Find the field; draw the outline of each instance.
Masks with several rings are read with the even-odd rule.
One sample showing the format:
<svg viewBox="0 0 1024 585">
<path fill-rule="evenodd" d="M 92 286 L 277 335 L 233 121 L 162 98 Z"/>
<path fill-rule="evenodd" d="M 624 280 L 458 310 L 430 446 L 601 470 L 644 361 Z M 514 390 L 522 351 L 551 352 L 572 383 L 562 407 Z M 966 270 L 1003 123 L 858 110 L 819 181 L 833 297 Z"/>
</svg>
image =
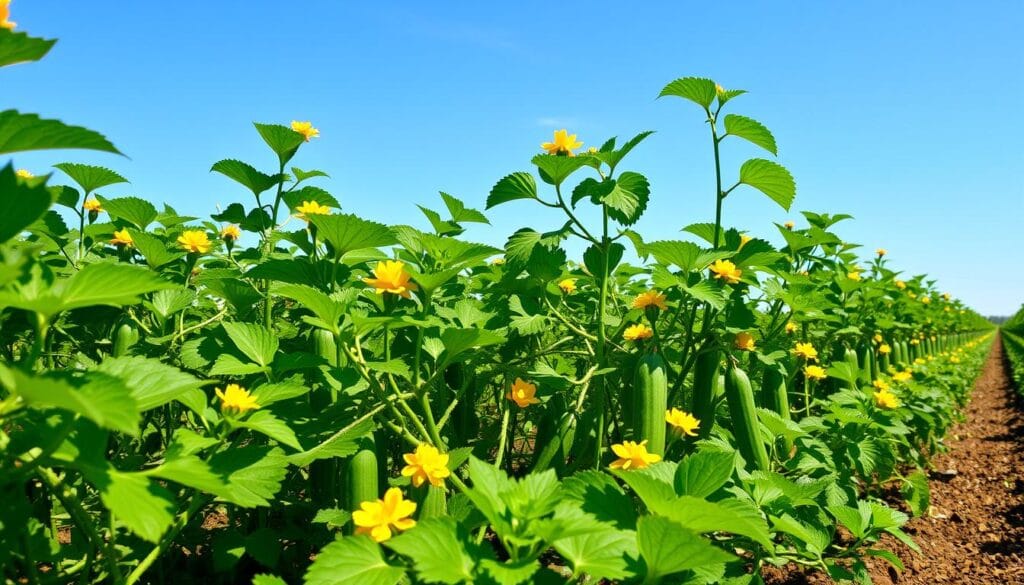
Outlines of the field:
<svg viewBox="0 0 1024 585">
<path fill-rule="evenodd" d="M 842 235 L 849 215 L 804 211 L 800 221 L 733 228 L 728 220 L 738 192 L 764 197 L 790 211 L 798 191 L 768 126 L 742 113 L 753 96 L 702 77 L 681 77 L 650 93 L 708 132 L 715 217 L 688 217 L 683 240 L 653 240 L 633 229 L 657 193 L 639 169 L 649 131 L 587 144 L 566 128 L 545 136 L 495 181 L 485 201 L 464 201 L 447 194 L 423 209 L 421 228 L 344 213 L 337 198 L 317 184 L 332 170 L 304 168 L 303 153 L 318 146 L 315 121 L 255 122 L 251 138 L 278 162 L 270 169 L 229 158 L 209 163 L 235 189 L 238 201 L 205 217 L 183 216 L 163 202 L 101 194 L 128 179 L 112 169 L 69 161 L 43 171 L 17 167 L 17 154 L 37 150 L 88 149 L 119 154 L 113 140 L 95 131 L 13 109 L 0 115 L 0 258 L 0 568 L 7 583 L 173 583 L 333 584 L 462 583 L 783 583 L 806 578 L 865 583 L 887 574 L 927 574 L 915 555 L 944 541 L 921 524 L 954 500 L 944 492 L 933 507 L 931 483 L 968 410 L 974 383 L 991 351 L 1014 364 L 1018 386 L 1024 379 L 1024 312 L 996 332 L 988 321 L 925 275 L 907 276 L 884 249 L 866 251 Z M 465 230 L 505 212 L 511 203 L 532 205 L 531 226 L 502 237 L 503 248 L 467 240 Z M 54 42 L 0 25 L 0 67 L 41 60 Z M 760 148 L 762 155 L 731 166 L 721 154 L 742 141 Z M 1001 400 L 990 388 L 985 405 Z"/>
</svg>

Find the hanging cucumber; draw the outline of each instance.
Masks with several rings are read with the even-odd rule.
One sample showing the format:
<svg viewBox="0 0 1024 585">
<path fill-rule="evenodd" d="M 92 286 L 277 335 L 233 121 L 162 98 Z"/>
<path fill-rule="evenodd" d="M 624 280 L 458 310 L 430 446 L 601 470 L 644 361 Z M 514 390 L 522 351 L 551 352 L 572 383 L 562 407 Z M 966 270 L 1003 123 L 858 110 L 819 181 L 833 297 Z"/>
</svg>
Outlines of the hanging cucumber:
<svg viewBox="0 0 1024 585">
<path fill-rule="evenodd" d="M 732 430 L 740 452 L 746 462 L 749 471 L 770 469 L 767 452 L 761 437 L 752 388 L 748 377 L 744 371 L 731 363 L 726 371 L 724 389 L 732 421 Z"/>
<path fill-rule="evenodd" d="M 311 494 L 314 501 L 320 508 L 329 507 L 337 505 L 339 495 L 336 487 L 337 475 L 337 461 L 333 459 L 321 459 L 311 463 L 309 469 L 309 477 Z M 337 366 L 337 352 L 334 337 L 330 332 L 322 329 L 314 329 L 311 335 L 311 342 L 313 353 L 322 358 L 330 365 Z M 308 394 L 311 408 L 315 412 L 319 412 L 328 407 L 332 401 L 332 393 L 326 384 L 321 384 Z"/>
<path fill-rule="evenodd" d="M 344 492 L 346 509 L 350 511 L 359 510 L 361 502 L 374 501 L 379 498 L 378 460 L 375 442 L 369 438 L 364 441 L 361 449 L 349 458 L 345 466 L 345 488 Z"/>
<path fill-rule="evenodd" d="M 563 467 L 574 443 L 577 423 L 577 417 L 575 412 L 563 412 L 554 431 L 536 454 L 531 472 L 541 472 L 554 465 L 557 469 Z"/>
<path fill-rule="evenodd" d="M 648 452 L 664 456 L 666 434 L 666 420 L 668 385 L 665 365 L 660 355 L 652 352 L 641 357 L 637 365 L 634 381 L 633 404 L 632 408 L 634 437 L 637 442 L 646 440 Z"/>
<path fill-rule="evenodd" d="M 116 330 L 114 336 L 112 352 L 112 357 L 119 357 L 127 355 L 129 351 L 139 340 L 139 334 L 137 329 L 128 323 L 123 323 Z"/>
<path fill-rule="evenodd" d="M 786 421 L 791 419 L 788 395 L 788 378 L 785 366 L 778 363 L 773 366 L 766 367 L 763 377 L 760 395 L 761 401 L 761 406 L 774 412 Z M 786 438 L 782 438 L 783 448 L 782 453 L 788 455 L 792 448 L 792 442 Z"/>
<path fill-rule="evenodd" d="M 708 437 L 714 425 L 715 403 L 719 388 L 718 382 L 721 357 L 720 351 L 716 349 L 710 349 L 698 354 L 694 365 L 693 384 L 693 402 L 691 411 L 700 423 L 698 431 L 699 438 L 703 439 Z"/>
</svg>

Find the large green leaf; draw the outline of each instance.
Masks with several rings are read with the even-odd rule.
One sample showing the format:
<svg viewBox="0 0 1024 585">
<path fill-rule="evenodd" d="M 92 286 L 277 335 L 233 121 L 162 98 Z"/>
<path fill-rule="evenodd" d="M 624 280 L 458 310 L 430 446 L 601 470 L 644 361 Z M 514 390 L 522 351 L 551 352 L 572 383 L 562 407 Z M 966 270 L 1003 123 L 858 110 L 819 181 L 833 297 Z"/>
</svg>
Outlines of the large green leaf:
<svg viewBox="0 0 1024 585">
<path fill-rule="evenodd" d="M 270 366 L 279 347 L 279 341 L 276 335 L 262 326 L 253 323 L 235 322 L 223 322 L 222 326 L 238 349 L 254 362 L 263 367 Z"/>
<path fill-rule="evenodd" d="M 333 214 L 331 215 L 314 215 L 310 217 L 310 223 L 316 226 L 320 237 L 329 242 L 334 249 L 335 256 L 339 257 L 353 250 L 393 245 L 397 241 L 389 228 L 383 224 L 363 219 L 351 214 Z"/>
<path fill-rule="evenodd" d="M 612 580 L 626 579 L 634 574 L 632 569 L 637 565 L 638 552 L 636 534 L 629 530 L 619 530 L 610 528 L 561 539 L 553 543 L 553 547 L 565 558 L 572 568 L 574 576 L 589 575 L 595 580 L 607 579 Z"/>
<path fill-rule="evenodd" d="M 57 41 L 33 37 L 23 32 L 17 32 L 0 26 L 0 67 L 20 63 L 40 60 L 46 55 Z"/>
<path fill-rule="evenodd" d="M 439 192 L 451 216 L 453 221 L 460 223 L 468 222 L 471 223 L 481 223 L 488 224 L 490 223 L 484 214 L 475 209 L 467 208 L 463 202 L 457 198 L 444 192 Z"/>
<path fill-rule="evenodd" d="M 712 545 L 710 541 L 674 522 L 666 518 L 657 516 L 645 516 L 638 521 L 637 535 L 638 547 L 646 566 L 645 583 L 655 583 L 665 576 L 699 567 L 728 562 L 735 559 L 734 555 Z"/>
<path fill-rule="evenodd" d="M 262 138 L 271 149 L 278 155 L 281 165 L 284 166 L 294 155 L 305 139 L 303 135 L 296 132 L 287 126 L 275 124 L 269 124 L 253 123 Z"/>
<path fill-rule="evenodd" d="M 774 137 L 769 129 L 759 122 L 751 118 L 733 114 L 730 114 L 724 117 L 724 124 L 726 132 L 730 135 L 736 136 L 747 140 L 756 145 L 761 147 L 777 156 L 777 146 Z"/>
<path fill-rule="evenodd" d="M 273 187 L 283 180 L 282 175 L 268 175 L 241 161 L 232 159 L 225 159 L 213 164 L 211 170 L 222 174 L 234 180 L 247 188 L 257 196 Z"/>
<path fill-rule="evenodd" d="M 684 77 L 672 81 L 663 88 L 658 97 L 669 96 L 675 96 L 690 100 L 706 109 L 709 109 L 717 94 L 715 82 L 709 79 L 693 77 Z"/>
<path fill-rule="evenodd" d="M 759 190 L 788 211 L 795 195 L 796 189 L 795 181 L 789 171 L 784 167 L 775 162 L 763 159 L 750 159 L 743 164 L 740 170 L 739 183 L 751 186 Z"/>
<path fill-rule="evenodd" d="M 37 114 L 24 114 L 12 109 L 0 112 L 0 154 L 37 150 L 54 149 L 87 149 L 122 154 L 117 148 L 102 135 L 94 131 L 81 127 L 68 125 L 58 120 L 41 119 Z"/>
<path fill-rule="evenodd" d="M 153 204 L 143 199 L 136 197 L 124 197 L 109 199 L 101 196 L 97 196 L 105 211 L 113 218 L 126 221 L 143 231 L 158 217 L 159 213 Z"/>
<path fill-rule="evenodd" d="M 372 419 L 367 418 L 343 428 L 333 434 L 316 446 L 306 451 L 289 456 L 289 462 L 296 466 L 303 467 L 316 460 L 352 455 L 358 451 L 360 445 L 359 440 L 373 431 L 375 425 Z"/>
<path fill-rule="evenodd" d="M 166 242 L 160 238 L 147 232 L 136 230 L 128 230 L 133 240 L 133 244 L 137 251 L 142 254 L 149 266 L 155 269 L 181 258 L 186 255 L 178 250 L 169 248 Z"/>
<path fill-rule="evenodd" d="M 126 356 L 124 357 L 108 357 L 98 366 L 97 370 L 119 379 L 128 387 L 140 411 L 150 410 L 174 400 L 192 402 L 196 400 L 197 394 L 201 401 L 206 402 L 202 390 L 203 382 L 193 376 L 174 367 L 163 363 L 156 359 L 139 356 Z"/>
<path fill-rule="evenodd" d="M 445 348 L 443 363 L 454 363 L 459 356 L 472 349 L 482 347 L 499 344 L 505 342 L 505 337 L 497 333 L 484 329 L 468 329 L 450 328 L 443 331 L 441 335 L 441 340 Z"/>
<path fill-rule="evenodd" d="M 711 502 L 690 496 L 683 496 L 664 504 L 660 503 L 654 511 L 698 533 L 719 532 L 729 532 L 747 537 L 767 548 L 772 548 L 770 532 L 765 521 L 756 507 L 748 502 L 736 499 L 728 499 L 717 502 Z"/>
<path fill-rule="evenodd" d="M 83 470 L 86 479 L 97 487 L 104 504 L 116 518 L 142 539 L 151 542 L 157 542 L 173 521 L 176 507 L 172 493 L 140 473 L 121 472 L 109 466 L 102 469 L 88 467 Z"/>
<path fill-rule="evenodd" d="M 487 199 L 486 208 L 489 209 L 499 204 L 518 199 L 537 199 L 537 186 L 533 176 L 529 173 L 523 172 L 517 172 L 506 176 L 500 180 L 492 189 Z"/>
<path fill-rule="evenodd" d="M 633 224 L 638 220 L 645 210 L 649 199 L 650 187 L 646 178 L 642 175 L 632 172 L 622 172 L 615 182 L 614 188 L 601 199 L 609 207 L 609 215 L 621 224 L 628 226 Z"/>
<path fill-rule="evenodd" d="M 349 584 L 370 585 L 394 585 L 405 577 L 405 570 L 387 563 L 383 557 L 380 546 L 367 536 L 350 536 L 335 541 L 325 546 L 319 553 L 305 574 L 304 581 L 305 585 L 345 585 Z"/>
<path fill-rule="evenodd" d="M 122 175 L 104 167 L 74 163 L 60 163 L 53 166 L 66 174 L 87 194 L 103 187 L 115 184 L 129 182 Z"/>
<path fill-rule="evenodd" d="M 473 582 L 475 561 L 470 552 L 475 546 L 470 540 L 467 531 L 451 517 L 428 518 L 410 529 L 387 541 L 386 546 L 402 555 L 412 559 L 415 572 L 424 582 L 456 585 L 468 582 Z"/>
<path fill-rule="evenodd" d="M 348 303 L 344 303 L 312 287 L 298 284 L 285 284 L 273 287 L 275 293 L 298 301 L 303 307 L 313 312 L 318 319 L 311 324 L 339 334 L 338 324 L 348 307 Z"/>
<path fill-rule="evenodd" d="M 295 190 L 289 191 L 282 195 L 282 199 L 290 210 L 294 211 L 305 202 L 315 202 L 319 204 L 337 209 L 340 208 L 340 204 L 335 197 L 325 190 L 319 187 L 308 185 Z"/>
<path fill-rule="evenodd" d="M 227 481 L 226 493 L 220 497 L 244 507 L 269 506 L 287 473 L 288 461 L 281 448 L 253 445 L 221 452 L 211 457 L 209 463 L 212 471 Z"/>
<path fill-rule="evenodd" d="M 588 164 L 587 157 L 573 157 L 556 155 L 540 154 L 533 157 L 531 162 L 537 166 L 540 175 L 543 180 L 549 184 L 558 186 L 562 183 L 573 173 Z"/>
<path fill-rule="evenodd" d="M 22 398 L 32 408 L 57 408 L 76 413 L 104 428 L 135 435 L 141 417 L 137 403 L 131 392 L 121 379 L 102 373 L 91 372 L 83 376 L 75 376 L 55 372 L 36 375 L 29 375 L 17 369 L 0 365 L 0 380 L 4 386 Z"/>
<path fill-rule="evenodd" d="M 42 184 L 34 185 L 18 179 L 11 163 L 0 169 L 0 243 L 6 242 L 21 233 L 46 213 L 53 201 L 51 192 Z"/>
<path fill-rule="evenodd" d="M 235 422 L 235 424 L 241 427 L 250 429 L 265 435 L 279 442 L 300 451 L 303 449 L 299 443 L 293 430 L 282 420 L 269 411 L 265 410 L 258 410 L 246 418 Z"/>
<path fill-rule="evenodd" d="M 688 456 L 680 462 L 676 472 L 674 485 L 677 493 L 701 498 L 705 498 L 711 495 L 726 483 L 733 473 L 735 462 L 735 456 L 733 452 L 704 448 Z"/>
<path fill-rule="evenodd" d="M 99 263 L 88 265 L 54 288 L 58 291 L 60 303 L 52 308 L 50 314 L 81 307 L 99 305 L 120 306 L 139 303 L 141 295 L 163 289 L 176 288 L 174 284 L 143 267 L 124 264 Z"/>
</svg>

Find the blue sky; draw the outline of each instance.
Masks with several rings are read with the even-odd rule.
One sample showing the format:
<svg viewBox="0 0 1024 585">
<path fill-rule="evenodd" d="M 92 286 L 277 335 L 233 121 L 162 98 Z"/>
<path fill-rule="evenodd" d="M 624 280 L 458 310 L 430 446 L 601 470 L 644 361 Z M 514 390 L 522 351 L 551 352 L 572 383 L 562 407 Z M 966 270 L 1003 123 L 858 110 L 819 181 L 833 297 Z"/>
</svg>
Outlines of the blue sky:
<svg viewBox="0 0 1024 585">
<path fill-rule="evenodd" d="M 681 226 L 713 219 L 713 178 L 707 130 L 698 107 L 677 99 L 654 99 L 666 83 L 680 76 L 710 76 L 726 87 L 751 91 L 732 102 L 730 111 L 754 117 L 774 130 L 781 161 L 795 174 L 799 193 L 790 214 L 755 192 L 738 190 L 726 200 L 725 223 L 778 242 L 772 222 L 798 220 L 798 209 L 851 213 L 857 221 L 840 224 L 843 237 L 863 244 L 868 255 L 881 245 L 908 274 L 930 273 L 942 287 L 987 315 L 1012 313 L 1024 300 L 1021 228 L 1024 217 L 1024 39 L 1024 4 L 1018 1 L 842 2 L 459 2 L 209 1 L 149 2 L 13 0 L 12 17 L 24 31 L 61 40 L 46 61 L 3 70 L 0 109 L 15 107 L 91 127 L 109 135 L 130 158 L 76 151 L 18 155 L 16 164 L 41 174 L 51 164 L 67 160 L 110 166 L 132 180 L 105 195 L 134 194 L 172 204 L 180 212 L 203 216 L 247 194 L 209 169 L 220 158 L 240 158 L 270 171 L 274 163 L 250 123 L 312 120 L 323 135 L 300 152 L 295 165 L 326 170 L 332 177 L 320 183 L 340 200 L 344 210 L 380 221 L 427 226 L 415 203 L 441 207 L 437 192 L 444 190 L 481 209 L 490 187 L 507 172 L 529 169 L 529 159 L 556 128 L 567 127 L 589 146 L 649 129 L 659 131 L 633 153 L 625 166 L 650 177 L 653 201 L 637 228 L 649 239 L 679 238 Z M 560 218 L 526 202 L 515 202 L 491 212 L 492 226 L 470 229 L 466 237 L 498 245 L 517 227 L 553 228 Z M 726 178 L 758 150 L 739 141 L 725 144 Z"/>
</svg>

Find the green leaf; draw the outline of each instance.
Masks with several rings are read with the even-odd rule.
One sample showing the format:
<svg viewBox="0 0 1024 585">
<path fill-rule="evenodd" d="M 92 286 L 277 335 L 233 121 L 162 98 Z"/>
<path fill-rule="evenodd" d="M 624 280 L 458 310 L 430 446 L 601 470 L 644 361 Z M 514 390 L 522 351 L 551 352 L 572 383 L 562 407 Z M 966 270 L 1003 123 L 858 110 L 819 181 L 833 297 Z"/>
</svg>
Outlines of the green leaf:
<svg viewBox="0 0 1024 585">
<path fill-rule="evenodd" d="M 326 172 L 318 170 L 313 170 L 305 171 L 297 167 L 293 166 L 291 170 L 296 179 L 301 182 L 316 177 L 331 177 Z"/>
<path fill-rule="evenodd" d="M 492 189 L 487 199 L 486 208 L 489 209 L 497 205 L 510 201 L 520 199 L 537 199 L 537 186 L 533 176 L 529 173 L 523 172 L 516 172 L 502 178 Z"/>
<path fill-rule="evenodd" d="M 297 150 L 305 140 L 304 136 L 286 126 L 274 124 L 266 124 L 254 123 L 254 125 L 266 144 L 277 154 L 282 167 L 293 157 Z"/>
<path fill-rule="evenodd" d="M 468 329 L 450 328 L 444 330 L 441 335 L 441 340 L 444 345 L 446 352 L 442 361 L 446 364 L 454 363 L 457 357 L 472 349 L 500 344 L 505 341 L 505 337 L 501 335 L 485 329 Z"/>
<path fill-rule="evenodd" d="M 219 495 L 226 500 L 244 507 L 269 506 L 287 473 L 288 461 L 282 450 L 276 447 L 272 448 L 264 446 L 250 445 L 244 447 L 231 449 L 214 455 L 209 462 L 212 472 L 226 480 L 227 486 L 225 493 Z"/>
<path fill-rule="evenodd" d="M 367 536 L 350 536 L 335 541 L 325 546 L 319 553 L 305 574 L 304 581 L 305 585 L 342 585 L 349 584 L 370 585 L 394 585 L 405 577 L 405 569 L 388 564 L 383 557 L 380 546 Z"/>
<path fill-rule="evenodd" d="M 20 396 L 32 408 L 57 408 L 76 413 L 92 421 L 101 427 L 134 435 L 137 431 L 141 417 L 138 406 L 129 389 L 122 380 L 104 373 L 92 372 L 78 376 L 55 372 L 33 375 L 0 364 L 0 380 L 3 386 Z"/>
<path fill-rule="evenodd" d="M 453 221 L 460 223 L 464 222 L 489 224 L 490 223 L 484 214 L 475 209 L 467 208 L 461 200 L 444 192 L 439 192 L 442 198 L 451 215 Z"/>
<path fill-rule="evenodd" d="M 383 224 L 363 219 L 351 214 L 334 214 L 330 215 L 312 215 L 309 222 L 317 227 L 319 236 L 331 244 L 336 258 L 354 250 L 387 246 L 395 244 L 396 240 L 390 229 Z"/>
<path fill-rule="evenodd" d="M 735 463 L 735 456 L 733 452 L 725 451 L 709 448 L 704 448 L 684 458 L 680 463 L 676 472 L 674 484 L 676 492 L 681 495 L 687 495 L 699 498 L 706 498 L 715 492 L 724 485 L 733 474 Z"/>
<path fill-rule="evenodd" d="M 17 32 L 0 26 L 0 67 L 26 62 L 37 61 L 43 58 L 50 50 L 57 41 L 33 37 L 23 32 Z"/>
<path fill-rule="evenodd" d="M 298 189 L 284 193 L 282 199 L 291 211 L 295 212 L 296 208 L 307 202 L 315 202 L 321 205 L 331 207 L 336 209 L 340 208 L 340 204 L 337 199 L 324 189 L 314 186 L 308 185 Z"/>
<path fill-rule="evenodd" d="M 37 114 L 24 114 L 12 109 L 0 112 L 0 154 L 37 150 L 56 149 L 88 149 L 123 154 L 102 135 L 86 128 L 68 125 L 58 120 L 41 119 Z"/>
<path fill-rule="evenodd" d="M 278 418 L 270 411 L 261 409 L 254 412 L 249 416 L 242 420 L 234 421 L 237 426 L 250 429 L 263 434 L 298 451 L 302 450 L 294 432 L 285 422 Z"/>
<path fill-rule="evenodd" d="M 279 341 L 276 335 L 262 326 L 253 323 L 233 322 L 223 322 L 222 325 L 228 335 L 239 350 L 254 362 L 262 366 L 268 366 L 272 363 L 279 346 Z"/>
<path fill-rule="evenodd" d="M 171 493 L 142 474 L 121 472 L 109 466 L 102 469 L 88 467 L 82 470 L 86 479 L 97 487 L 104 504 L 116 518 L 142 539 L 153 543 L 158 542 L 173 520 L 177 508 Z"/>
<path fill-rule="evenodd" d="M 269 574 L 256 574 L 252 580 L 252 585 L 288 585 L 282 578 Z"/>
<path fill-rule="evenodd" d="M 690 100 L 708 110 L 717 95 L 715 82 L 709 79 L 693 77 L 684 77 L 672 81 L 663 88 L 658 97 L 669 96 L 675 96 Z"/>
<path fill-rule="evenodd" d="M 636 534 L 632 531 L 608 529 L 556 540 L 552 545 L 565 559 L 573 569 L 573 576 L 588 575 L 594 580 L 622 580 L 633 576 L 639 553 L 637 546 Z"/>
<path fill-rule="evenodd" d="M 268 175 L 261 172 L 250 165 L 241 161 L 232 159 L 224 159 L 212 165 L 211 170 L 222 174 L 234 180 L 247 188 L 257 196 L 275 186 L 284 179 L 281 175 Z"/>
<path fill-rule="evenodd" d="M 400 554 L 412 559 L 415 572 L 424 582 L 450 584 L 455 585 L 468 582 L 473 582 L 475 561 L 469 550 L 475 549 L 466 530 L 450 517 L 428 518 L 411 529 L 403 532 L 386 542 L 386 546 Z"/>
<path fill-rule="evenodd" d="M 587 165 L 588 161 L 586 157 L 574 157 L 544 154 L 538 154 L 530 161 L 537 166 L 541 179 L 552 185 L 559 185 L 574 172 Z"/>
<path fill-rule="evenodd" d="M 776 531 L 780 531 L 793 537 L 804 543 L 809 551 L 816 556 L 820 556 L 823 552 L 831 543 L 831 536 L 824 531 L 814 526 L 801 522 L 788 513 L 778 517 L 771 516 L 773 527 Z"/>
<path fill-rule="evenodd" d="M 32 185 L 17 178 L 13 167 L 10 163 L 0 170 L 0 243 L 4 243 L 22 232 L 46 213 L 53 201 L 51 192 L 43 185 Z"/>
<path fill-rule="evenodd" d="M 316 460 L 338 457 L 344 457 L 355 453 L 359 450 L 360 444 L 359 440 L 366 436 L 373 431 L 375 425 L 372 419 L 365 419 L 350 425 L 336 432 L 316 446 L 306 451 L 290 455 L 288 459 L 291 464 L 301 467 L 305 466 Z"/>
<path fill-rule="evenodd" d="M 63 185 L 57 185 L 48 187 L 53 199 L 54 203 L 67 207 L 73 210 L 78 210 L 79 191 L 69 186 Z"/>
<path fill-rule="evenodd" d="M 609 215 L 621 224 L 628 226 L 633 224 L 638 220 L 645 210 L 649 199 L 650 187 L 646 177 L 637 173 L 627 171 L 620 174 L 611 192 L 604 196 L 601 201 L 609 207 Z"/>
<path fill-rule="evenodd" d="M 608 165 L 613 172 L 615 168 L 627 154 L 641 142 L 655 132 L 653 131 L 645 131 L 638 134 L 624 144 L 620 149 L 616 150 L 599 152 L 596 156 Z"/>
<path fill-rule="evenodd" d="M 795 181 L 789 171 L 784 167 L 775 162 L 763 159 L 750 159 L 743 164 L 740 170 L 739 183 L 748 185 L 759 190 L 788 211 L 796 193 Z"/>
<path fill-rule="evenodd" d="M 706 539 L 667 518 L 656 516 L 647 516 L 639 518 L 637 530 L 638 547 L 646 566 L 645 582 L 656 583 L 661 577 L 704 566 L 732 561 L 737 557 L 714 546 Z"/>
<path fill-rule="evenodd" d="M 645 252 L 654 256 L 658 263 L 668 266 L 675 265 L 685 272 L 689 272 L 701 267 L 696 266 L 696 261 L 701 252 L 701 248 L 692 242 L 672 240 L 656 241 L 645 244 Z"/>
<path fill-rule="evenodd" d="M 717 532 L 727 532 L 748 537 L 770 550 L 772 546 L 770 534 L 766 523 L 757 507 L 747 501 L 735 499 L 728 499 L 717 502 L 711 502 L 690 496 L 682 496 L 664 504 L 660 503 L 652 511 L 665 516 L 698 533 Z"/>
<path fill-rule="evenodd" d="M 930 490 L 927 477 L 921 470 L 916 470 L 904 478 L 905 482 L 901 489 L 904 497 L 914 516 L 920 516 L 926 512 L 930 506 Z"/>
<path fill-rule="evenodd" d="M 725 115 L 724 122 L 725 130 L 730 135 L 736 136 L 747 140 L 756 145 L 761 147 L 777 156 L 777 146 L 773 135 L 766 127 L 759 122 L 751 118 L 733 114 Z"/>
<path fill-rule="evenodd" d="M 126 264 L 98 263 L 88 265 L 56 287 L 60 301 L 58 306 L 53 307 L 50 314 L 81 307 L 100 305 L 119 306 L 139 303 L 141 295 L 163 289 L 176 288 L 174 284 L 164 280 L 146 268 Z"/>
<path fill-rule="evenodd" d="M 210 369 L 209 375 L 214 376 L 225 376 L 230 377 L 243 376 L 256 373 L 268 372 L 270 368 L 256 364 L 243 362 L 235 356 L 231 354 L 220 354 Z"/>
<path fill-rule="evenodd" d="M 260 406 L 266 406 L 270 404 L 304 395 L 311 391 L 311 387 L 303 383 L 300 378 L 293 378 L 279 382 L 263 384 L 253 389 L 253 394 Z"/>
<path fill-rule="evenodd" d="M 303 307 L 313 312 L 320 321 L 314 325 L 330 330 L 335 333 L 339 333 L 338 324 L 348 308 L 349 304 L 340 301 L 312 287 L 295 284 L 276 285 L 273 289 L 275 293 L 298 301 Z"/>
<path fill-rule="evenodd" d="M 97 166 L 74 163 L 60 163 L 53 166 L 66 174 L 87 194 L 103 187 L 115 184 L 129 182 L 123 176 L 109 169 Z"/>
<path fill-rule="evenodd" d="M 190 394 L 194 396 L 196 392 L 202 393 L 203 382 L 191 375 L 154 359 L 140 356 L 128 356 L 124 357 L 108 357 L 98 366 L 97 370 L 121 380 L 129 390 L 141 413 L 174 400 L 180 400 L 185 396 Z"/>
<path fill-rule="evenodd" d="M 128 230 L 133 240 L 133 244 L 137 251 L 142 254 L 149 266 L 154 269 L 158 268 L 185 256 L 183 252 L 170 249 L 165 241 L 155 236 L 143 231 L 133 230 Z"/>
<path fill-rule="evenodd" d="M 135 197 L 125 197 L 110 199 L 101 196 L 97 196 L 105 211 L 113 218 L 121 219 L 130 223 L 141 230 L 145 230 L 159 215 L 157 209 L 149 202 L 143 199 Z"/>
</svg>

